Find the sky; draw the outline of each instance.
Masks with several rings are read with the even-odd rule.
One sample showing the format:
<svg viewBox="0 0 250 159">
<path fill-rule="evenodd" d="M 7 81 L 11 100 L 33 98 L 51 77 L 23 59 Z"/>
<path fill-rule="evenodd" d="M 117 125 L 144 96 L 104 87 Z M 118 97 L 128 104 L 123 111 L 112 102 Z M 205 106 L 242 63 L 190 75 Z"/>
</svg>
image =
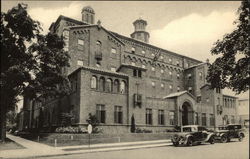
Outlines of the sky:
<svg viewBox="0 0 250 159">
<path fill-rule="evenodd" d="M 85 6 L 91 6 L 95 11 L 95 21 L 100 20 L 103 27 L 110 30 L 129 37 L 134 30 L 132 23 L 137 19 L 141 17 L 141 18 L 147 21 L 148 25 L 146 29 L 150 34 L 149 43 L 168 50 L 197 59 L 203 61 L 209 59 L 212 63 L 216 57 L 211 55 L 210 51 L 214 44 L 218 39 L 222 39 L 224 34 L 232 32 L 236 26 L 232 24 L 237 18 L 236 12 L 240 5 L 240 1 L 168 1 L 9 1 L 5 0 L 1 2 L 1 10 L 5 12 L 20 2 L 26 3 L 29 6 L 28 11 L 32 18 L 41 22 L 44 29 L 44 33 L 48 32 L 48 28 L 52 22 L 56 21 L 59 15 L 67 16 L 81 21 L 81 9 Z M 226 90 L 227 94 L 232 94 L 232 92 Z M 243 98 L 248 97 L 248 94 L 244 94 Z"/>
</svg>

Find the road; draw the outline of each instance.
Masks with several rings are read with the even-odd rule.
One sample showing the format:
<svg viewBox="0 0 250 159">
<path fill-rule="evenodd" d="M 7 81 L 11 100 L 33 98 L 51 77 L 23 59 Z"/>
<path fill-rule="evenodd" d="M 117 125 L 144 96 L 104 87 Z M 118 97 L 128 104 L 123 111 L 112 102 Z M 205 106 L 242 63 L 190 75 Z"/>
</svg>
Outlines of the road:
<svg viewBox="0 0 250 159">
<path fill-rule="evenodd" d="M 170 146 L 150 148 L 138 149 L 118 151 L 100 152 L 94 153 L 90 153 L 71 155 L 51 157 L 45 157 L 51 159 L 249 159 L 249 137 L 246 137 L 242 142 L 238 142 L 238 140 L 234 140 L 229 143 L 216 143 L 213 145 L 208 144 L 204 144 L 196 146 L 188 147 L 178 147 Z"/>
</svg>

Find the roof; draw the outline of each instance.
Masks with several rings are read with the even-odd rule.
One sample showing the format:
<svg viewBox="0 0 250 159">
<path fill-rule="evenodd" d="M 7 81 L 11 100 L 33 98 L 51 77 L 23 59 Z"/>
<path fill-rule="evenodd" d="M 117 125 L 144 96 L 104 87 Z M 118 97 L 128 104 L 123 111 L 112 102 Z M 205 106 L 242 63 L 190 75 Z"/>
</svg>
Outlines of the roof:
<svg viewBox="0 0 250 159">
<path fill-rule="evenodd" d="M 178 92 L 172 93 L 167 96 L 163 97 L 163 99 L 171 98 L 178 97 L 184 94 L 189 94 L 187 95 L 191 96 L 194 100 L 195 98 L 192 94 L 185 90 L 185 91 Z"/>
<path fill-rule="evenodd" d="M 119 68 L 116 70 L 118 71 L 123 67 L 131 68 L 134 69 L 132 68 L 139 69 L 145 71 L 148 69 L 144 68 L 143 68 L 139 66 L 135 66 L 127 64 L 121 64 Z"/>
<path fill-rule="evenodd" d="M 204 62 L 194 65 L 191 66 L 185 69 L 185 70 L 189 69 L 200 66 L 205 64 L 209 64 L 207 63 Z"/>
<path fill-rule="evenodd" d="M 70 74 L 69 75 L 70 77 L 73 73 L 74 74 L 82 69 L 93 71 L 100 72 L 100 73 L 104 73 L 117 76 L 126 77 L 127 79 L 128 75 L 126 74 L 120 73 L 107 70 L 103 70 L 98 68 L 86 66 L 81 66 L 83 67 L 80 67 L 74 71 Z"/>
<path fill-rule="evenodd" d="M 123 35 L 119 34 L 115 32 L 110 31 L 110 32 L 119 38 L 135 42 L 136 43 L 149 47 L 154 49 L 159 50 L 163 52 L 166 52 L 170 54 L 180 56 L 180 57 L 190 59 L 197 62 L 201 63 L 203 62 L 196 59 L 191 58 L 187 56 L 182 55 L 168 50 L 160 48 L 156 46 L 146 43 L 142 41 L 127 37 Z"/>
<path fill-rule="evenodd" d="M 121 40 L 114 35 L 109 31 L 103 27 L 101 26 L 96 25 L 98 24 L 93 24 L 89 25 L 84 25 L 70 26 L 67 28 L 74 29 L 81 28 L 96 27 L 103 29 L 104 31 L 110 35 L 119 42 L 123 45 L 125 45 Z"/>
<path fill-rule="evenodd" d="M 235 98 L 239 98 L 231 95 L 229 95 L 223 94 L 223 98 L 224 96 L 226 97 Z"/>
</svg>

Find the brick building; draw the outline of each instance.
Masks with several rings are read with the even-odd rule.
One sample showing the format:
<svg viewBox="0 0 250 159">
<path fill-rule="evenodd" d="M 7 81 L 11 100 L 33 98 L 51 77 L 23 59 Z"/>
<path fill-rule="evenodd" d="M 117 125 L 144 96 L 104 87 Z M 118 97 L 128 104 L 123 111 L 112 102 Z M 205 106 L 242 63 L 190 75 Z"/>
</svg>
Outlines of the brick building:
<svg viewBox="0 0 250 159">
<path fill-rule="evenodd" d="M 163 49 L 149 44 L 149 39 L 150 35 L 146 30 L 147 22 L 142 19 L 138 19 L 133 23 L 134 27 L 134 32 L 128 37 L 115 33 L 104 28 L 99 20 L 95 25 L 95 11 L 89 6 L 82 9 L 82 21 L 75 20 L 61 15 L 50 27 L 50 32 L 55 33 L 64 38 L 66 44 L 65 49 L 70 55 L 70 67 L 62 69 L 64 73 L 68 74 L 72 88 L 72 94 L 62 99 L 46 99 L 41 102 L 35 101 L 27 101 L 24 105 L 24 111 L 27 111 L 27 117 L 29 121 L 27 127 L 32 128 L 36 127 L 39 122 L 39 112 L 42 110 L 44 118 L 43 127 L 55 127 L 60 125 L 59 113 L 66 112 L 71 113 L 74 117 L 72 121 L 74 125 L 87 125 L 86 121 L 89 113 L 95 114 L 99 120 L 103 128 L 105 133 L 125 133 L 130 131 L 131 116 L 134 116 L 137 127 L 145 128 L 157 132 L 172 128 L 176 125 L 198 124 L 213 128 L 219 125 L 225 124 L 225 120 L 230 123 L 235 121 L 236 115 L 236 106 L 237 98 L 223 95 L 220 89 L 213 90 L 209 88 L 209 83 L 206 82 L 206 78 L 209 61 L 204 62 Z"/>
</svg>

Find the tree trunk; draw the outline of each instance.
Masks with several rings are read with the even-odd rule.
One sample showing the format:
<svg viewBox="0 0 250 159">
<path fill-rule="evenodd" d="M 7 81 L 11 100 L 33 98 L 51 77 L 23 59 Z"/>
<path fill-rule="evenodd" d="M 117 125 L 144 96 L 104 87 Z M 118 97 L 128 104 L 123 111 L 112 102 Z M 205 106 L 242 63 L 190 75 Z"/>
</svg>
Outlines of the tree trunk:
<svg viewBox="0 0 250 159">
<path fill-rule="evenodd" d="M 3 142 L 5 142 L 6 134 L 6 106 L 3 101 L 3 99 L 0 100 L 2 101 L 1 104 L 0 119 L 0 140 Z"/>
</svg>

